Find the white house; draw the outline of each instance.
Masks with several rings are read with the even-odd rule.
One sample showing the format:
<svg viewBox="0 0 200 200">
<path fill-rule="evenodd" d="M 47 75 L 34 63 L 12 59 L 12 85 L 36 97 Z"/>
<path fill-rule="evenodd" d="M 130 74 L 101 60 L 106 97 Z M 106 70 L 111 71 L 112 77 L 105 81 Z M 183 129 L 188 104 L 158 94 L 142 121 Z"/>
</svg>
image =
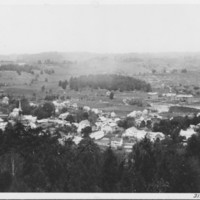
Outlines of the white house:
<svg viewBox="0 0 200 200">
<path fill-rule="evenodd" d="M 88 112 L 92 109 L 88 106 L 84 106 L 83 109 L 84 111 Z"/>
<path fill-rule="evenodd" d="M 161 140 L 165 139 L 165 135 L 161 132 L 148 132 L 146 135 L 146 137 L 150 139 L 151 141 L 155 141 L 156 139 L 160 139 Z"/>
<path fill-rule="evenodd" d="M 111 118 L 115 118 L 116 117 L 116 113 L 115 112 L 111 112 L 111 115 L 110 113 Z"/>
<path fill-rule="evenodd" d="M 79 144 L 83 138 L 78 136 L 76 136 L 73 138 L 73 142 L 76 144 Z"/>
<path fill-rule="evenodd" d="M 9 104 L 9 98 L 5 96 L 4 98 L 3 96 L 2 103 L 2 104 L 7 105 Z"/>
<path fill-rule="evenodd" d="M 80 133 L 81 133 L 82 129 L 87 128 L 85 127 L 90 127 L 91 125 L 89 121 L 87 120 L 82 120 L 78 125 L 77 132 Z"/>
<path fill-rule="evenodd" d="M 69 112 L 66 112 L 59 115 L 59 117 L 60 119 L 65 120 L 66 118 L 69 114 Z"/>
<path fill-rule="evenodd" d="M 125 151 L 129 153 L 132 152 L 133 145 L 136 143 L 132 142 L 124 142 L 123 146 Z"/>
<path fill-rule="evenodd" d="M 194 134 L 195 134 L 197 133 L 193 130 L 195 129 L 189 128 L 186 130 L 181 130 L 180 132 L 180 136 L 184 136 L 187 140 L 189 138 Z"/>
<path fill-rule="evenodd" d="M 104 137 L 104 132 L 102 131 L 96 131 L 98 132 L 94 132 L 90 134 L 90 138 L 97 140 L 98 140 Z"/>
<path fill-rule="evenodd" d="M 0 122 L 0 129 L 3 131 L 5 131 L 6 125 L 7 127 L 8 122 Z"/>
<path fill-rule="evenodd" d="M 173 101 L 176 100 L 176 93 L 165 93 L 161 96 L 165 97 L 165 99 L 169 101 Z"/>
<path fill-rule="evenodd" d="M 117 149 L 117 148 L 121 148 L 123 144 L 123 139 L 121 138 L 117 138 L 113 137 L 115 138 L 111 138 L 111 144 L 110 142 L 111 147 Z"/>
<path fill-rule="evenodd" d="M 148 99 L 151 100 L 157 100 L 158 98 L 158 93 L 156 92 L 149 92 L 148 95 Z"/>
<path fill-rule="evenodd" d="M 137 140 L 139 141 L 145 138 L 146 134 L 146 131 L 142 130 L 138 130 L 137 128 L 133 127 L 126 129 L 122 136 L 125 137 L 133 137 Z"/>
</svg>

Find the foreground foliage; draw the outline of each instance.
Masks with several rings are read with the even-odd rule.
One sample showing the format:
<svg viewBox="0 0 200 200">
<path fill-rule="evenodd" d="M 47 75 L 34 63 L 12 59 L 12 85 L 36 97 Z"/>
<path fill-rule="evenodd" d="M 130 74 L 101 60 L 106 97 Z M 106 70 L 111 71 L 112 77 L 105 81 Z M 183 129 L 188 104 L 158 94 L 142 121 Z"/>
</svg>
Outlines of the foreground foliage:
<svg viewBox="0 0 200 200">
<path fill-rule="evenodd" d="M 107 148 L 105 151 L 101 151 L 99 147 L 87 136 L 76 146 L 71 140 L 66 141 L 63 147 L 58 142 L 58 135 L 53 137 L 42 132 L 42 129 L 27 130 L 19 123 L 13 126 L 9 124 L 4 133 L 0 132 L 0 191 L 3 192 L 200 192 L 200 135 L 195 135 L 190 138 L 186 147 L 176 140 L 168 140 L 152 142 L 146 138 L 140 142 L 133 146 L 132 152 L 128 155 L 114 152 L 111 148 Z"/>
</svg>

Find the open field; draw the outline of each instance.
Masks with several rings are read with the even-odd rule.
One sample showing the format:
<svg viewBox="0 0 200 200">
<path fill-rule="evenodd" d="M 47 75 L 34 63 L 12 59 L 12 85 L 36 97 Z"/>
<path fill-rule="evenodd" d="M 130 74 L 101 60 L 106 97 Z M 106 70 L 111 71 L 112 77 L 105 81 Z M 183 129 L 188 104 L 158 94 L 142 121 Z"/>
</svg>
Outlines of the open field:
<svg viewBox="0 0 200 200">
<path fill-rule="evenodd" d="M 146 99 L 147 97 L 147 93 L 141 92 L 122 92 L 116 91 L 114 94 L 114 99 L 112 100 L 108 97 L 106 96 L 106 92 L 107 90 L 96 89 L 98 90 L 90 89 L 85 89 L 81 91 L 75 91 L 68 89 L 64 90 L 57 86 L 52 85 L 52 88 L 48 82 L 46 86 L 48 92 L 48 89 L 52 89 L 52 94 L 59 94 L 59 96 L 64 96 L 68 99 L 70 99 L 72 103 L 76 103 L 80 106 L 88 106 L 92 108 L 97 108 L 102 110 L 105 112 L 116 112 L 116 114 L 120 116 L 124 116 L 133 111 L 134 110 L 142 110 L 145 108 L 143 107 L 133 106 L 129 105 L 125 105 L 123 101 L 124 98 L 135 98 Z M 35 92 L 37 101 L 41 101 L 39 100 L 42 99 L 46 96 L 46 92 L 42 92 L 40 89 L 41 87 L 34 86 L 18 85 L 14 85 L 12 86 L 8 86 L 4 88 L 4 92 L 7 94 L 13 95 L 17 97 L 24 96 L 28 98 L 33 99 L 33 92 L 34 94 Z"/>
<path fill-rule="evenodd" d="M 146 94 L 142 92 L 115 92 L 114 98 L 115 99 L 111 100 L 106 95 L 106 90 L 83 90 L 80 92 L 73 91 L 68 89 L 67 91 L 66 89 L 66 95 L 70 97 L 72 102 L 76 103 L 81 106 L 89 106 L 93 108 L 98 108 L 106 112 L 110 112 L 114 111 L 118 115 L 122 116 L 126 115 L 134 110 L 142 110 L 145 108 L 143 107 L 133 106 L 124 104 L 123 101 L 124 98 L 135 98 L 133 97 L 142 98 L 146 98 L 147 94 Z"/>
<path fill-rule="evenodd" d="M 76 103 L 80 106 L 89 106 L 93 108 L 98 108 L 106 112 L 110 112 L 114 111 L 117 115 L 122 116 L 126 115 L 134 110 L 143 110 L 146 108 L 144 106 L 140 107 L 136 106 L 126 105 L 124 104 L 123 99 L 128 98 L 138 98 L 143 100 L 147 99 L 147 93 L 138 91 L 128 92 L 122 92 L 116 91 L 113 100 L 110 100 L 106 95 L 106 90 L 98 89 L 84 89 L 80 91 L 73 91 L 68 88 L 64 90 L 60 87 L 58 85 L 59 80 L 69 79 L 69 74 L 67 74 L 67 70 L 62 73 L 62 69 L 57 66 L 54 74 L 49 75 L 45 73 L 41 74 L 39 70 L 36 70 L 34 74 L 23 73 L 19 75 L 15 72 L 0 72 L 0 82 L 7 85 L 0 88 L 4 90 L 4 93 L 16 96 L 17 97 L 21 96 L 25 96 L 33 100 L 34 94 L 36 95 L 35 101 L 39 101 L 45 98 L 45 96 L 49 94 L 53 94 L 70 98 L 72 102 Z M 172 85 L 187 84 L 191 87 L 200 85 L 200 79 L 198 79 L 200 72 L 186 72 L 188 73 L 163 74 L 165 75 L 158 74 L 138 75 L 134 77 L 147 81 L 152 84 L 154 92 L 155 91 L 169 92 L 169 88 L 164 88 L 163 85 Z M 41 90 L 42 86 L 45 86 L 45 92 Z M 176 115 L 176 113 L 171 113 L 170 116 Z M 195 106 L 200 105 L 197 102 Z M 47 79 L 47 81 L 44 80 Z"/>
<path fill-rule="evenodd" d="M 170 85 L 185 85 L 192 86 L 190 85 L 200 86 L 200 81 L 199 77 L 200 75 L 200 71 L 189 71 L 186 73 L 169 73 L 153 74 L 149 74 L 133 76 L 146 81 L 150 83 L 153 87 L 158 87 L 163 85 L 161 84 Z"/>
<path fill-rule="evenodd" d="M 51 53 L 45 53 L 34 55 L 19 55 L 16 57 L 10 57 L 8 58 L 14 62 L 18 59 L 22 60 L 28 64 L 37 66 L 33 74 L 24 72 L 22 72 L 20 76 L 17 72 L 11 71 L 0 71 L 0 80 L 1 90 L 4 90 L 4 93 L 13 95 L 17 97 L 21 96 L 25 96 L 31 99 L 36 96 L 35 100 L 39 101 L 49 94 L 55 94 L 60 96 L 64 96 L 71 99 L 71 101 L 76 103 L 81 106 L 87 105 L 94 108 L 98 108 L 106 112 L 111 112 L 113 111 L 122 116 L 134 110 L 143 110 L 144 107 L 126 105 L 123 103 L 123 99 L 128 98 L 139 98 L 145 100 L 147 97 L 147 93 L 141 92 L 115 92 L 114 99 L 110 100 L 106 95 L 106 90 L 94 90 L 86 89 L 77 92 L 73 91 L 68 88 L 65 90 L 58 86 L 59 81 L 69 80 L 70 77 L 74 76 L 78 76 L 86 74 L 91 74 L 114 73 L 132 76 L 138 79 L 144 80 L 152 85 L 153 91 L 161 92 L 169 92 L 171 87 L 173 93 L 175 87 L 179 87 L 179 86 L 195 95 L 198 99 L 200 95 L 200 70 L 198 67 L 200 63 L 200 58 L 199 54 L 190 54 L 186 56 L 185 54 L 160 54 L 156 55 L 152 54 L 101 54 L 79 53 L 59 53 L 53 52 Z M 46 73 L 45 70 L 51 70 L 54 69 L 54 73 L 50 74 Z M 188 69 L 185 74 L 180 71 L 184 68 Z M 51 63 L 44 63 L 49 59 Z M 42 86 L 46 87 L 44 91 L 42 91 Z M 154 68 L 156 73 L 151 73 Z M 176 68 L 176 72 L 171 71 Z M 40 59 L 41 63 L 37 64 Z M 165 68 L 165 74 L 163 71 Z"/>
</svg>

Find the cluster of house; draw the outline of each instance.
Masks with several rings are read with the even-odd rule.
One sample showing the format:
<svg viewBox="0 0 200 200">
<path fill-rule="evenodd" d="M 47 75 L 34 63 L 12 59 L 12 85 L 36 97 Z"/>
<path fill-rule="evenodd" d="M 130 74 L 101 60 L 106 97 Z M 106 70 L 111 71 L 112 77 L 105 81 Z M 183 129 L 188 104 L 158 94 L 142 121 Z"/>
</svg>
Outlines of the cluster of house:
<svg viewBox="0 0 200 200">
<path fill-rule="evenodd" d="M 90 127 L 92 131 L 89 136 L 102 148 L 110 146 L 114 149 L 123 149 L 127 152 L 131 151 L 134 144 L 139 141 L 146 137 L 153 141 L 159 138 L 161 140 L 165 139 L 165 135 L 160 132 L 152 132 L 151 129 L 146 127 L 146 125 L 141 128 L 141 123 L 147 124 L 150 120 L 152 124 L 153 122 L 162 118 L 158 113 L 153 113 L 147 110 L 141 111 L 134 111 L 129 114 L 125 117 L 134 119 L 134 126 L 127 129 L 122 129 L 124 128 L 118 126 L 118 122 L 122 119 L 117 116 L 114 112 L 109 113 L 105 113 L 98 109 L 86 106 L 82 107 L 85 112 L 93 112 L 99 116 L 96 122 L 92 123 L 88 120 L 83 120 L 78 123 L 72 122 L 67 121 L 67 117 L 71 114 L 69 111 L 62 113 L 58 113 L 64 108 L 78 109 L 78 105 L 70 102 L 71 101 L 65 101 L 61 102 L 57 101 L 53 101 L 57 113 L 57 117 L 51 117 L 46 119 L 42 119 L 38 120 L 37 117 L 29 115 L 21 115 L 21 105 L 19 102 L 19 108 L 14 108 L 10 114 L 7 122 L 0 118 L 0 129 L 4 130 L 8 122 L 12 123 L 17 119 L 19 120 L 28 128 L 34 129 L 38 127 L 42 127 L 41 135 L 44 132 L 54 135 L 56 133 L 60 134 L 59 142 L 62 144 L 68 139 L 71 138 L 77 145 L 83 138 L 83 134 L 82 130 L 86 128 L 86 127 Z M 196 134 L 195 127 L 190 127 L 187 131 L 181 130 L 180 135 L 183 136 L 187 139 L 194 134 Z"/>
<path fill-rule="evenodd" d="M 6 96 L 5 96 L 1 99 L 0 103 L 3 105 L 9 105 L 9 98 Z M 1 91 L 0 93 L 1 95 Z"/>
<path fill-rule="evenodd" d="M 173 101 L 184 102 L 189 104 L 193 102 L 194 100 L 194 96 L 190 94 L 184 94 L 168 93 L 164 93 L 161 95 L 160 95 L 156 92 L 149 92 L 148 95 L 148 99 L 151 100 L 158 100 L 160 99 L 168 101 Z"/>
</svg>

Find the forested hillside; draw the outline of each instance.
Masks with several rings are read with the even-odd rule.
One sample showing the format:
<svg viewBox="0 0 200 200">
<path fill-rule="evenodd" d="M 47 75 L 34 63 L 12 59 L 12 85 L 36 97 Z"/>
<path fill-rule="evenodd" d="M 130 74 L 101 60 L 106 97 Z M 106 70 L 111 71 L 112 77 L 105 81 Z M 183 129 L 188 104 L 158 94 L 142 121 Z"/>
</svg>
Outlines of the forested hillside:
<svg viewBox="0 0 200 200">
<path fill-rule="evenodd" d="M 147 92 L 151 91 L 151 87 L 150 84 L 149 84 L 144 81 L 134 78 L 128 76 L 116 75 L 108 75 L 104 74 L 102 75 L 94 75 L 82 76 L 74 78 L 70 78 L 69 82 L 70 86 L 71 89 L 76 90 L 83 88 L 88 87 L 95 89 L 102 88 L 100 89 L 115 90 L 120 90 L 121 92 L 126 91 L 141 90 Z"/>
</svg>

